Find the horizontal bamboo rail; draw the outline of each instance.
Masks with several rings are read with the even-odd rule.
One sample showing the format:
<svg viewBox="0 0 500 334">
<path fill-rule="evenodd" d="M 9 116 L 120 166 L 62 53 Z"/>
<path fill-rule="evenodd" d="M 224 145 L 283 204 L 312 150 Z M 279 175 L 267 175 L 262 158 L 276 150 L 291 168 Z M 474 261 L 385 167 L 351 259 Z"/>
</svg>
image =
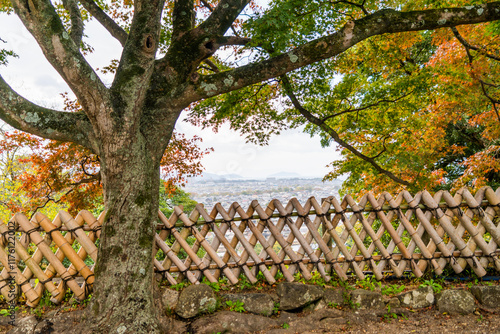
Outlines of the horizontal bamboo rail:
<svg viewBox="0 0 500 334">
<path fill-rule="evenodd" d="M 474 196 L 466 189 L 462 189 L 453 196 L 441 190 L 432 196 L 425 191 L 412 195 L 404 191 L 394 198 L 386 192 L 377 198 L 371 194 L 364 195 L 357 203 L 349 194 L 340 201 L 333 197 L 323 199 L 320 204 L 313 196 L 302 206 L 297 199 L 292 199 L 285 205 L 274 199 L 264 208 L 255 199 L 246 210 L 234 202 L 226 211 L 219 203 L 209 212 L 200 204 L 188 215 L 178 206 L 168 218 L 159 211 L 155 248 L 154 268 L 157 273 L 171 285 L 187 280 L 194 284 L 200 283 L 203 277 L 212 283 L 224 276 L 234 285 L 242 274 L 251 282 L 255 283 L 259 272 L 269 284 L 274 284 L 280 272 L 286 281 L 293 281 L 297 273 L 309 280 L 315 270 L 326 282 L 334 278 L 345 280 L 350 273 L 362 280 L 368 272 L 381 280 L 388 271 L 399 277 L 409 271 L 419 278 L 428 269 L 439 275 L 448 265 L 456 274 L 468 267 L 480 277 L 491 271 L 500 271 L 500 191 L 486 187 L 478 190 Z M 104 218 L 104 212 L 96 219 L 90 212 L 83 210 L 74 218 L 62 210 L 52 221 L 38 212 L 30 220 L 21 214 L 16 214 L 8 224 L 0 223 L 0 292 L 7 301 L 12 294 L 8 288 L 11 280 L 9 273 L 14 273 L 16 292 L 25 294 L 27 306 L 36 306 L 45 290 L 49 291 L 52 302 L 59 303 L 68 288 L 82 301 L 90 292 L 94 283 L 93 266 L 97 259 L 97 244 Z"/>
</svg>

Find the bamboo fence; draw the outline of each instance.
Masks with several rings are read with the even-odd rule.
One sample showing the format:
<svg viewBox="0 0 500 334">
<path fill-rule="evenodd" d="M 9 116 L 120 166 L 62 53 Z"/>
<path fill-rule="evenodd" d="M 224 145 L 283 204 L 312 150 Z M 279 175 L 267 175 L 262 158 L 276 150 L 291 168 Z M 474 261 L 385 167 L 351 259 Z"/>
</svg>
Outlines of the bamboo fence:
<svg viewBox="0 0 500 334">
<path fill-rule="evenodd" d="M 155 248 L 154 271 L 171 285 L 187 280 L 196 285 L 205 277 L 209 282 L 215 282 L 224 275 L 231 284 L 236 284 L 243 274 L 250 283 L 256 283 L 260 274 L 271 284 L 280 276 L 292 282 L 298 275 L 309 281 L 315 271 L 326 281 L 336 278 L 343 280 L 354 274 L 360 280 L 370 273 L 380 281 L 388 272 L 398 277 L 410 271 L 417 277 L 421 277 L 427 269 L 440 276 L 447 266 L 457 274 L 468 268 L 481 278 L 489 271 L 500 271 L 500 191 L 485 187 L 477 191 L 474 196 L 465 188 L 453 195 L 441 190 L 433 196 L 424 190 L 413 196 L 404 190 L 394 198 L 386 192 L 377 198 L 371 194 L 364 195 L 357 204 L 349 194 L 340 201 L 333 197 L 317 201 L 313 196 L 302 206 L 297 199 L 292 199 L 285 205 L 274 199 L 264 208 L 255 199 L 245 211 L 238 203 L 233 203 L 226 211 L 219 203 L 209 212 L 199 203 L 189 215 L 177 206 L 169 218 L 159 211 Z M 60 303 L 69 288 L 79 300 L 84 300 L 91 290 L 94 281 L 93 265 L 97 259 L 97 241 L 100 236 L 104 213 L 96 219 L 90 212 L 83 210 L 74 218 L 62 210 L 52 221 L 39 212 L 30 220 L 22 214 L 16 214 L 7 225 L 0 221 L 0 292 L 6 300 L 13 299 L 9 284 L 12 273 L 17 294 L 24 293 L 27 306 L 36 307 L 46 289 L 54 303 Z"/>
</svg>

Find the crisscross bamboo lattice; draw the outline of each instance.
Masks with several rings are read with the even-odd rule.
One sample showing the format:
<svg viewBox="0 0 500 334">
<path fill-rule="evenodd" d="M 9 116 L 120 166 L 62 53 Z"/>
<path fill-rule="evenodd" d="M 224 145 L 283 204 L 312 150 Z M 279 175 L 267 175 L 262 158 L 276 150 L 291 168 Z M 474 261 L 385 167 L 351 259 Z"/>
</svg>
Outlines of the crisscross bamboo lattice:
<svg viewBox="0 0 500 334">
<path fill-rule="evenodd" d="M 273 200 L 264 209 L 256 200 L 245 210 L 235 202 L 226 211 L 219 203 L 209 212 L 200 204 L 188 215 L 178 206 L 168 218 L 160 212 L 156 236 L 155 271 L 173 285 L 185 280 L 198 284 L 203 277 L 213 283 L 223 275 L 234 285 L 242 273 L 250 283 L 256 283 L 259 271 L 269 283 L 274 283 L 279 272 L 288 281 L 293 281 L 295 273 L 299 273 L 307 280 L 311 279 L 313 271 L 317 271 L 327 282 L 334 276 L 345 280 L 350 272 L 362 280 L 368 270 L 379 280 L 387 270 L 399 277 L 407 270 L 419 277 L 428 269 L 440 275 L 448 264 L 457 274 L 469 266 L 480 278 L 490 270 L 500 270 L 500 188 L 495 192 L 488 187 L 478 190 L 474 196 L 464 188 L 454 195 L 441 191 L 432 196 L 426 190 L 413 196 L 406 191 L 393 198 L 388 192 L 376 197 L 367 193 L 357 204 L 348 194 L 340 203 L 333 196 L 319 202 L 312 196 L 303 206 L 294 198 L 284 206 L 277 200 Z M 36 213 L 30 221 L 22 214 L 14 215 L 10 224 L 16 226 L 16 242 L 8 246 L 12 234 L 6 224 L 0 222 L 0 262 L 3 267 L 0 273 L 0 292 L 8 300 L 10 273 L 15 272 L 16 286 L 24 293 L 28 306 L 36 306 L 45 289 L 49 292 L 53 302 L 60 303 L 68 287 L 78 299 L 84 299 L 94 282 L 93 265 L 97 259 L 96 241 L 99 237 L 104 214 L 97 219 L 87 211 L 81 211 L 74 220 L 68 213 L 61 211 L 52 222 L 41 213 Z M 9 258 L 9 253 L 15 243 L 15 255 Z"/>
</svg>

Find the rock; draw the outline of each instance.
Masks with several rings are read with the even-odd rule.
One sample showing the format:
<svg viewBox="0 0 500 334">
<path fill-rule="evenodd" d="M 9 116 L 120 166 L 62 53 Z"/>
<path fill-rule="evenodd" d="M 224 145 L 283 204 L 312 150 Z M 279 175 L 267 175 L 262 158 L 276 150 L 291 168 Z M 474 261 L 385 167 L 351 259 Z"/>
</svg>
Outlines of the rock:
<svg viewBox="0 0 500 334">
<path fill-rule="evenodd" d="M 213 333 L 245 333 L 261 331 L 268 329 L 274 326 L 279 326 L 278 321 L 275 319 L 257 315 L 226 311 L 222 311 L 210 316 L 200 318 L 193 322 L 191 326 L 191 332 L 196 334 Z"/>
<path fill-rule="evenodd" d="M 401 303 L 399 299 L 397 298 L 391 298 L 386 304 L 386 306 L 390 307 L 392 309 L 399 308 L 401 307 Z"/>
<path fill-rule="evenodd" d="M 189 286 L 181 292 L 175 311 L 181 318 L 191 318 L 203 313 L 211 313 L 215 311 L 217 306 L 217 301 L 213 290 L 208 286 L 204 284 L 198 284 Z"/>
<path fill-rule="evenodd" d="M 437 305 L 439 312 L 443 313 L 445 312 L 449 314 L 468 314 L 472 313 L 475 309 L 475 300 L 473 296 L 469 291 L 463 290 L 444 290 L 439 296 L 437 300 Z"/>
<path fill-rule="evenodd" d="M 167 311 L 170 310 L 175 310 L 176 307 L 179 299 L 179 292 L 171 289 L 167 289 L 163 292 L 162 296 L 162 300 L 163 304 Z"/>
<path fill-rule="evenodd" d="M 415 290 L 409 291 L 405 293 L 400 294 L 398 297 L 402 307 L 423 308 L 428 307 L 434 304 L 435 299 L 434 294 L 432 287 L 426 286 L 428 287 L 422 287 Z"/>
<path fill-rule="evenodd" d="M 346 299 L 348 295 L 347 296 L 347 292 L 343 289 L 332 289 L 326 288 L 324 292 L 322 300 L 329 306 L 340 306 L 345 305 Z"/>
<path fill-rule="evenodd" d="M 319 329 L 325 330 L 329 332 L 334 332 L 341 325 L 345 324 L 347 321 L 347 319 L 342 311 L 334 309 L 323 309 L 316 312 L 311 313 L 304 317 L 299 317 L 287 323 L 289 328 L 288 328 L 290 333 L 305 333 L 310 331 L 314 332 L 318 332 Z"/>
<path fill-rule="evenodd" d="M 496 308 L 500 307 L 500 286 L 475 286 L 470 289 L 472 293 L 480 303 L 486 307 L 491 308 Z"/>
<path fill-rule="evenodd" d="M 381 294 L 373 291 L 359 289 L 351 292 L 351 302 L 355 305 L 360 309 L 379 308 L 384 308 L 385 306 L 384 302 L 383 302 Z"/>
<path fill-rule="evenodd" d="M 15 327 L 8 332 L 6 333 L 11 334 L 33 334 L 38 322 L 35 316 L 31 315 L 32 316 L 23 317 L 25 318 L 16 319 L 16 327 Z"/>
<path fill-rule="evenodd" d="M 268 294 L 256 293 L 252 293 L 248 294 L 226 294 L 223 299 L 234 302 L 239 301 L 243 302 L 245 311 L 258 315 L 271 316 L 274 310 L 274 303 L 272 298 Z"/>
<path fill-rule="evenodd" d="M 323 290 L 320 286 L 310 285 L 306 285 L 299 283 L 295 283 L 286 282 L 278 284 L 276 291 L 280 299 L 280 303 L 279 310 L 291 310 L 301 308 L 305 306 L 322 298 L 323 294 Z"/>
</svg>

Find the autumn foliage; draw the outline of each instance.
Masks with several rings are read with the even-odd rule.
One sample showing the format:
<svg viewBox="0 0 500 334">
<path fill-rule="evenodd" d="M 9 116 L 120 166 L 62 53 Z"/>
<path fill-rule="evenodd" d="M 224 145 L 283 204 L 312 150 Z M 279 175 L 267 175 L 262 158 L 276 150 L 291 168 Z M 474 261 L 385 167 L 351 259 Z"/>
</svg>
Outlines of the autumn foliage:
<svg viewBox="0 0 500 334">
<path fill-rule="evenodd" d="M 102 206 L 102 185 L 100 181 L 99 166 L 99 157 L 92 153 L 87 149 L 74 143 L 46 140 L 24 132 L 14 131 L 5 131 L 0 142 L 0 156 L 9 157 L 9 162 L 4 161 L 2 169 L 9 169 L 11 173 L 3 173 L 4 192 L 0 195 L 2 208 L 11 214 L 17 212 L 33 213 L 37 210 L 45 207 L 50 204 L 57 203 L 66 208 L 73 214 L 82 209 L 92 210 L 97 206 Z M 175 131 L 161 161 L 161 171 L 163 183 L 167 194 L 173 194 L 179 186 L 185 185 L 189 177 L 200 175 L 203 170 L 201 162 L 202 157 L 212 151 L 211 148 L 203 150 L 198 146 L 203 140 L 196 136 L 189 138 L 182 134 Z M 64 93 L 65 111 L 79 111 L 79 103 L 70 99 Z"/>
</svg>

